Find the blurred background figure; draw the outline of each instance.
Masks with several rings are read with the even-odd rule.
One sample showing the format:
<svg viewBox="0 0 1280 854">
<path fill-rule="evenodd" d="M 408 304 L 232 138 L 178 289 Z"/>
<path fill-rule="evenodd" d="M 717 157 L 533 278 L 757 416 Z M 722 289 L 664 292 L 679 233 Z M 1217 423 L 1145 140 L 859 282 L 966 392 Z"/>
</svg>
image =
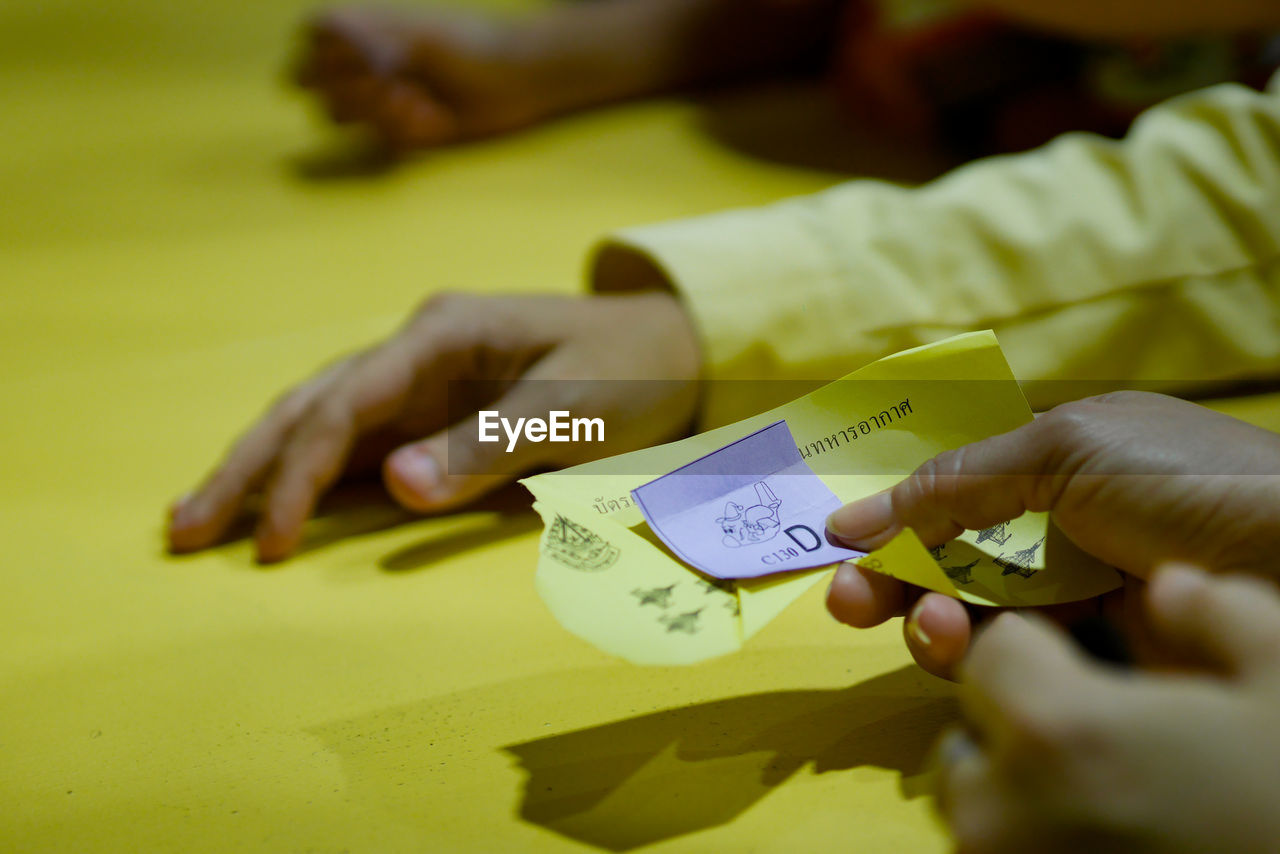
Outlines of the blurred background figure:
<svg viewBox="0 0 1280 854">
<path fill-rule="evenodd" d="M 1097 2 L 1067 4 L 1006 0 L 985 4 L 924 0 L 601 0 L 559 3 L 521 19 L 438 8 L 387 10 L 351 6 L 320 13 L 306 27 L 296 80 L 317 94 L 335 122 L 364 125 L 394 151 L 421 149 L 508 132 L 572 111 L 670 91 L 771 76 L 825 72 L 850 119 L 905 138 L 931 138 L 964 157 L 1029 148 L 1073 128 L 1119 136 L 1140 111 L 1175 94 L 1230 80 L 1261 87 L 1278 60 L 1261 12 L 1242 4 L 1132 3 L 1117 11 Z"/>
<path fill-rule="evenodd" d="M 1148 383 L 1183 394 L 1214 381 L 1280 375 L 1276 277 L 1279 90 L 1208 84 L 1231 76 L 1249 80 L 1266 65 L 1265 30 L 1280 25 L 1280 9 L 1270 0 L 1225 0 L 1213 7 L 1147 0 L 1038 4 L 1004 0 L 995 12 L 920 6 L 704 0 L 604 0 L 555 6 L 522 20 L 350 10 L 325 14 L 312 27 L 300 72 L 339 120 L 365 125 L 396 150 L 442 145 L 517 128 L 563 111 L 696 83 L 815 65 L 832 55 L 841 93 L 892 133 L 937 137 L 970 152 L 1017 147 L 1071 126 L 1120 131 L 1135 111 L 1155 100 L 1121 142 L 1081 133 L 1015 156 L 983 159 L 921 188 L 857 180 L 771 205 L 616 231 L 597 244 L 589 265 L 590 297 L 436 295 L 385 341 L 332 365 L 283 396 L 194 492 L 175 503 L 168 533 L 172 551 L 196 551 L 217 543 L 241 514 L 256 515 L 259 560 L 280 561 L 295 551 L 318 498 L 345 475 L 380 468 L 389 493 L 413 512 L 438 512 L 462 506 L 526 471 L 632 450 L 759 412 L 767 401 L 695 390 L 697 380 L 831 380 L 886 354 L 972 329 L 995 329 L 1034 406 L 1047 407 L 1090 392 Z M 607 445 L 575 446 L 561 454 L 536 445 L 519 461 L 474 443 L 473 410 L 448 415 L 444 391 L 448 379 L 499 383 L 491 408 L 531 414 L 569 408 L 625 426 Z M 567 405 L 553 379 L 597 382 L 598 394 Z M 643 401 L 613 380 L 662 380 Z"/>
</svg>

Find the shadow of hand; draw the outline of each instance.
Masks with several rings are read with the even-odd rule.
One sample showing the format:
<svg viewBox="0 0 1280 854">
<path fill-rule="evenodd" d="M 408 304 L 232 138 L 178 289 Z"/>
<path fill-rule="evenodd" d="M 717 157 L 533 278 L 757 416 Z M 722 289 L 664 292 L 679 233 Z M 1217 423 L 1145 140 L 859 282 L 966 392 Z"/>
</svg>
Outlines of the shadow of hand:
<svg viewBox="0 0 1280 854">
<path fill-rule="evenodd" d="M 532 509 L 532 497 L 519 484 L 510 484 L 466 506 L 430 517 L 420 516 L 404 509 L 393 501 L 379 482 L 352 480 L 339 485 L 320 501 L 312 518 L 305 523 L 305 534 L 294 559 L 347 540 L 374 534 L 414 522 L 438 520 L 422 540 L 387 554 L 377 562 L 384 571 L 399 572 L 421 569 L 466 551 L 523 534 L 540 527 L 540 519 Z M 214 548 L 221 549 L 252 538 L 256 519 L 248 513 L 231 525 Z M 266 567 L 286 566 L 287 562 Z M 188 559 L 185 554 L 175 559 Z"/>
<path fill-rule="evenodd" d="M 816 773 L 870 766 L 892 769 L 907 777 L 922 771 L 926 753 L 942 727 L 957 717 L 949 687 L 910 666 L 841 690 L 787 691 L 755 694 L 664 711 L 506 747 L 528 774 L 519 813 L 523 819 L 579 841 L 612 851 L 624 851 L 730 822 L 811 762 Z"/>
</svg>

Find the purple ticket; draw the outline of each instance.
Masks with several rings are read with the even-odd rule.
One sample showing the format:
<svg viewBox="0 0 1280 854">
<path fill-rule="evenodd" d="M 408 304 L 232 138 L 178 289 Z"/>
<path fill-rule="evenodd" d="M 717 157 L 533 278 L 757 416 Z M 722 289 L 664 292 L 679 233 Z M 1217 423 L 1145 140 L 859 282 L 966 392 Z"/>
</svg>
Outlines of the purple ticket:
<svg viewBox="0 0 1280 854">
<path fill-rule="evenodd" d="M 785 421 L 779 421 L 631 491 L 651 529 L 680 558 L 702 572 L 723 579 L 748 578 L 827 565 L 865 553 L 830 544 L 825 537 L 825 520 L 842 502 L 804 462 Z"/>
</svg>

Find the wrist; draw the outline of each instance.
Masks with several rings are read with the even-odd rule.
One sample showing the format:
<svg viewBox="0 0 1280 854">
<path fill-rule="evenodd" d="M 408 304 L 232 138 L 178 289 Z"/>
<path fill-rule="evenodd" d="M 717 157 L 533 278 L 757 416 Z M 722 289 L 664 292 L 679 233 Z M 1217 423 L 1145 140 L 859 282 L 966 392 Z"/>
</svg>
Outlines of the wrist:
<svg viewBox="0 0 1280 854">
<path fill-rule="evenodd" d="M 659 92 L 684 82 L 688 18 L 701 16 L 705 7 L 721 6 L 725 0 L 600 0 L 596 2 L 562 4 L 514 25 L 510 37 L 510 51 L 548 116 Z"/>
</svg>

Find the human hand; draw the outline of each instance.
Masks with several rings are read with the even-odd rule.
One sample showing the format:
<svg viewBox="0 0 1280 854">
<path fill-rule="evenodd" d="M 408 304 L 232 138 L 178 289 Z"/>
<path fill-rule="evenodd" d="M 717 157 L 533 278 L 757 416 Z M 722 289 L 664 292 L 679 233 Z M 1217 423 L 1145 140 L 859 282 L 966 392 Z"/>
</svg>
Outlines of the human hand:
<svg viewBox="0 0 1280 854">
<path fill-rule="evenodd" d="M 365 125 L 396 151 L 430 147 L 511 131 L 563 113 L 704 83 L 810 63 L 823 53 L 842 5 L 830 0 L 613 0 L 603 3 L 554 3 L 518 20 L 436 9 L 400 11 L 347 7 L 317 15 L 307 29 L 296 80 L 322 97 L 335 121 Z"/>
<path fill-rule="evenodd" d="M 1012 519 L 1027 511 L 1048 511 L 1057 527 L 1081 549 L 1141 580 L 1163 562 L 1180 561 L 1224 571 L 1278 572 L 1280 552 L 1280 436 L 1189 403 L 1161 395 L 1123 391 L 1066 404 L 1009 433 L 940 454 L 889 491 L 846 505 L 831 516 L 828 528 L 838 541 L 867 550 L 878 548 L 908 526 L 930 547 L 940 545 L 967 529 L 979 530 Z M 867 628 L 910 610 L 905 626 L 907 644 L 921 667 L 948 678 L 968 647 L 971 617 L 960 601 L 935 593 L 919 594 L 897 580 L 846 564 L 839 569 L 828 593 L 828 608 L 839 621 Z"/>
<path fill-rule="evenodd" d="M 335 9 L 316 16 L 307 27 L 295 80 L 321 98 L 336 123 L 364 125 L 395 151 L 435 146 L 506 132 L 535 122 L 554 110 L 549 98 L 555 94 L 538 84 L 534 53 L 526 47 L 517 26 L 500 19 L 439 10 L 384 10 L 356 7 Z"/>
<path fill-rule="evenodd" d="M 1276 725 L 1280 696 L 1280 596 L 1269 581 L 1239 576 L 1216 577 L 1183 566 L 1158 570 L 1146 588 L 1147 620 L 1156 642 L 1201 663 L 1203 673 L 1125 673 L 1088 660 L 1051 623 L 1009 614 L 1000 617 L 978 636 L 961 670 L 961 702 L 970 731 L 947 735 L 939 745 L 938 801 L 963 854 L 1012 854 L 1016 852 L 1160 852 L 1164 854 L 1276 852 L 1280 843 L 1280 813 L 1275 808 L 1275 793 L 1280 790 L 1280 729 Z"/>
<path fill-rule="evenodd" d="M 196 491 L 175 504 L 167 532 L 173 552 L 191 552 L 214 545 L 241 514 L 257 511 L 256 548 L 261 562 L 279 561 L 294 552 L 317 499 L 343 475 L 381 466 L 385 485 L 393 497 L 411 511 L 432 512 L 457 507 L 536 467 L 571 465 L 673 439 L 689 428 L 695 411 L 700 360 L 695 331 L 678 299 L 666 291 L 578 298 L 440 296 L 427 301 L 401 330 L 376 347 L 342 360 L 284 395 L 236 445 Z M 605 424 L 605 442 L 520 443 L 508 454 L 506 442 L 478 443 L 478 407 L 498 411 L 505 418 L 546 417 L 551 410 L 569 410 L 574 417 L 602 418 Z M 476 381 L 478 398 L 464 411 L 448 412 L 450 381 Z"/>
</svg>

